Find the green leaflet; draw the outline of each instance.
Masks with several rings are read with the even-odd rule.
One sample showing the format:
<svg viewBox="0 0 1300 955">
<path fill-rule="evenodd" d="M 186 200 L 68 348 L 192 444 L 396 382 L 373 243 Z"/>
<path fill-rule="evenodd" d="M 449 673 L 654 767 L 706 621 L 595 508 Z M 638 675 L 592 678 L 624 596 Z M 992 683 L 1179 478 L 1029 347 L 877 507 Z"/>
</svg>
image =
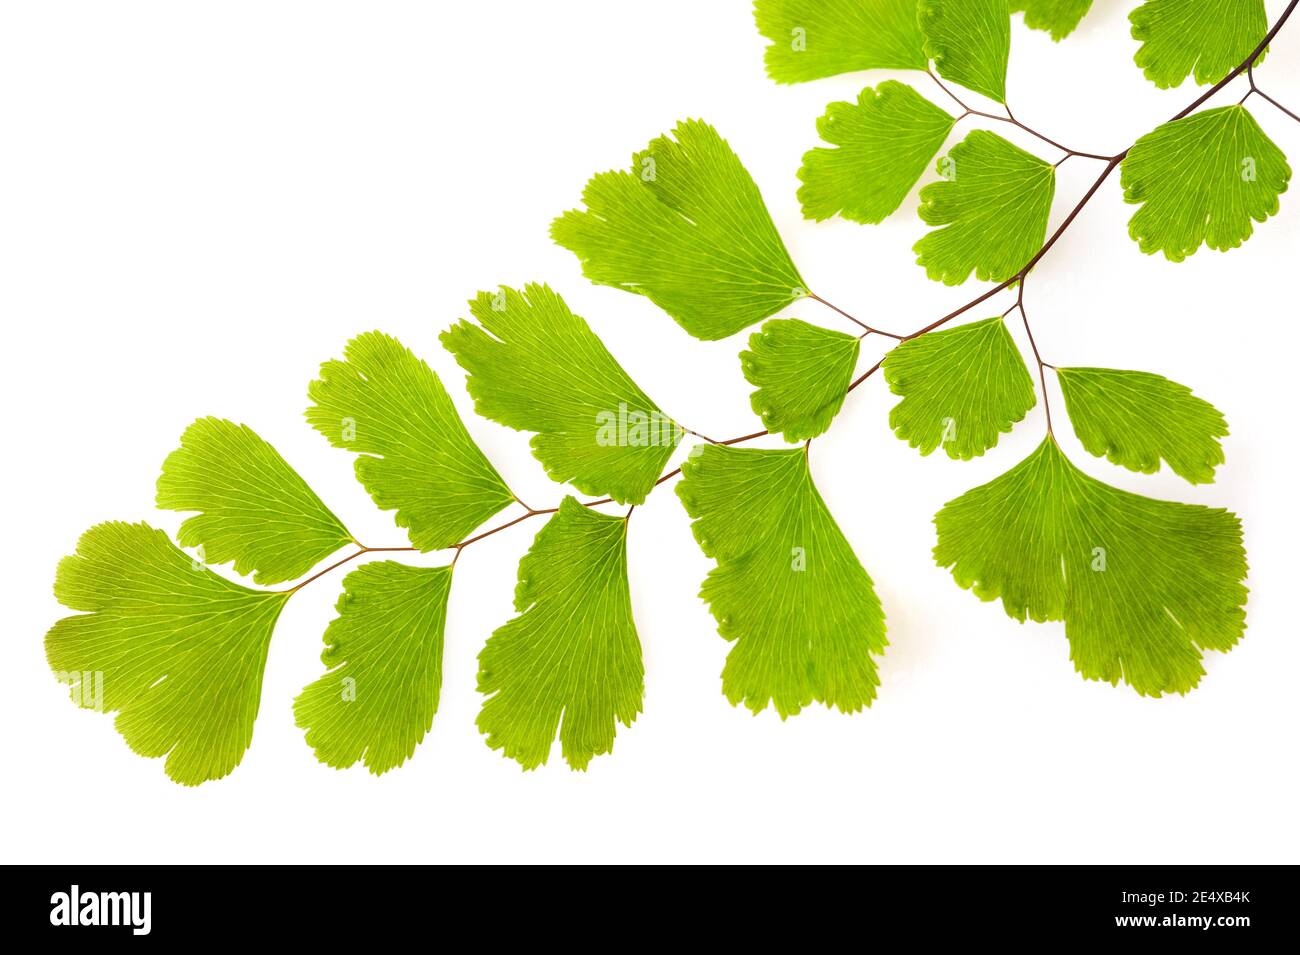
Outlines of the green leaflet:
<svg viewBox="0 0 1300 955">
<path fill-rule="evenodd" d="M 927 225 L 944 227 L 928 233 L 912 247 L 930 279 L 954 285 L 964 282 L 973 270 L 980 281 L 1004 282 L 1023 268 L 1043 244 L 1054 193 L 1055 173 L 1053 166 L 992 133 L 974 129 L 938 163 L 938 171 L 946 178 L 921 188 L 919 215 Z"/>
<path fill-rule="evenodd" d="M 490 745 L 528 770 L 546 762 L 558 728 L 563 757 L 574 770 L 585 770 L 592 757 L 612 751 L 617 722 L 630 726 L 642 708 L 644 669 L 631 609 L 626 560 L 626 518 L 599 514 L 566 496 L 520 563 L 515 598 L 516 617 L 494 632 L 479 656 L 478 688 L 486 697 L 476 723 Z"/>
<path fill-rule="evenodd" d="M 1034 406 L 1036 399 L 1031 376 L 1001 317 L 995 317 L 928 334 L 898 344 L 885 358 L 881 369 L 891 391 L 903 398 L 891 411 L 889 421 L 897 436 L 927 455 L 941 445 L 950 458 L 968 460 L 986 452 Z"/>
<path fill-rule="evenodd" d="M 936 155 L 953 126 L 956 119 L 905 84 L 887 81 L 861 90 L 857 103 L 833 102 L 816 124 L 820 137 L 837 148 L 817 147 L 805 153 L 799 174 L 802 184 L 798 192 L 805 217 L 820 221 L 837 214 L 857 222 L 878 223 L 896 210 Z"/>
<path fill-rule="evenodd" d="M 1194 396 L 1189 388 L 1158 375 L 1145 372 L 1097 368 L 1057 368 L 1058 379 L 1076 435 L 1089 454 L 1107 457 L 1111 462 L 1141 473 L 1155 473 L 1163 457 L 1175 473 L 1192 483 L 1213 482 L 1215 468 L 1225 460 L 1219 439 L 1229 433 L 1223 415 L 1206 401 Z"/>
<path fill-rule="evenodd" d="M 1148 0 L 1129 14 L 1132 38 L 1143 42 L 1133 57 L 1147 78 L 1160 88 L 1177 87 L 1190 73 L 1199 85 L 1213 84 L 1231 71 L 1247 57 L 1267 32 L 1268 25 L 1263 0 Z"/>
<path fill-rule="evenodd" d="M 552 239 L 578 256 L 589 280 L 646 295 L 697 339 L 722 339 L 770 315 L 806 294 L 804 285 L 777 232 L 756 185 L 726 141 L 706 122 L 690 120 L 678 123 L 671 136 L 661 136 L 634 157 L 632 170 L 599 173 L 588 182 L 582 197 L 588 209 L 567 211 L 552 223 Z"/>
<path fill-rule="evenodd" d="M 439 703 L 446 608 L 452 579 L 452 567 L 414 568 L 387 560 L 364 565 L 346 576 L 336 609 L 338 616 L 327 626 L 322 660 L 329 671 L 305 688 L 294 702 L 295 719 L 321 762 L 344 769 L 361 760 L 376 776 L 404 764 L 430 728 Z"/>
<path fill-rule="evenodd" d="M 1023 12 L 1025 26 L 1049 32 L 1054 41 L 1059 41 L 1073 31 L 1091 7 L 1092 0 L 1011 0 L 1010 9 L 1012 13 Z"/>
<path fill-rule="evenodd" d="M 176 782 L 191 786 L 227 775 L 237 766 L 250 743 L 260 698 L 263 670 L 273 627 L 290 593 L 253 591 L 223 579 L 175 547 L 163 532 L 142 523 L 107 522 L 91 528 L 80 538 L 76 553 L 60 561 L 54 591 L 59 602 L 80 613 L 58 620 L 46 635 L 46 658 L 60 680 L 72 684 L 72 699 L 81 707 L 119 713 L 114 724 L 132 750 L 148 758 L 166 756 L 165 771 Z"/>
<path fill-rule="evenodd" d="M 465 538 L 470 532 L 514 500 L 509 488 L 471 439 L 436 373 L 395 339 L 378 332 L 368 332 L 347 343 L 344 361 L 332 360 L 321 365 L 320 378 L 309 385 L 309 396 L 314 403 L 305 413 L 310 424 L 337 447 L 360 453 L 355 466 L 357 477 L 381 509 L 396 509 L 396 526 L 407 528 L 412 545 L 422 551 L 451 547 Z"/>
<path fill-rule="evenodd" d="M 722 672 L 723 692 L 733 705 L 743 703 L 757 714 L 772 703 L 783 719 L 815 701 L 852 713 L 874 701 L 878 679 L 873 655 L 883 654 L 886 645 L 884 615 L 871 581 L 813 485 L 806 449 L 777 450 L 741 449 L 708 444 L 687 460 L 677 491 L 693 521 L 693 532 L 705 555 L 718 562 L 703 584 L 700 596 L 709 604 L 723 638 L 735 642 Z"/>
<path fill-rule="evenodd" d="M 934 519 L 939 533 L 934 555 L 939 566 L 951 568 L 955 581 L 986 601 L 1001 598 L 1007 614 L 1018 620 L 1064 620 L 1075 669 L 1088 679 L 1127 683 L 1144 696 L 1194 689 L 1203 673 L 1200 650 L 1229 650 L 1243 633 L 1246 565 L 1239 520 L 1228 511 L 1143 497 L 1103 484 L 1072 465 L 1049 436 L 1035 452 L 1007 473 L 945 505 Z"/>
<path fill-rule="evenodd" d="M 201 560 L 214 565 L 232 561 L 237 574 L 253 573 L 256 584 L 271 584 L 297 578 L 352 539 L 350 533 L 276 450 L 248 427 L 208 416 L 197 420 L 184 431 L 180 447 L 166 458 L 157 485 L 157 506 L 164 509 L 202 512 L 183 521 L 177 539 L 182 546 L 202 548 Z"/>
<path fill-rule="evenodd" d="M 754 13 L 759 32 L 772 42 L 765 52 L 767 74 L 778 83 L 795 83 L 854 71 L 874 69 L 926 69 L 927 61 L 916 19 L 916 0 L 754 0 Z"/>
<path fill-rule="evenodd" d="M 760 389 L 751 394 L 751 406 L 768 430 L 775 433 L 783 432 L 786 441 L 795 442 L 812 438 L 826 431 L 842 405 L 858 359 L 861 342 L 856 337 L 791 319 L 768 320 L 749 340 L 749 350 L 740 353 L 743 373 L 748 381 Z"/>
<path fill-rule="evenodd" d="M 1010 17 L 1007 0 L 918 0 L 917 16 L 925 42 L 925 52 L 933 60 L 940 75 L 1000 103 L 1005 101 L 1005 83 L 1010 44 Z"/>
<path fill-rule="evenodd" d="M 1292 173 L 1283 153 L 1264 133 L 1247 109 L 1240 104 L 1210 109 L 1158 127 L 1135 142 L 1120 166 L 1125 201 L 1143 205 L 1130 219 L 1129 234 L 1147 255 L 1161 250 L 1170 261 L 1181 262 L 1203 244 L 1222 252 L 1239 246 L 1254 233 L 1252 221 L 1263 222 L 1279 210 L 1279 195 L 1286 191 Z"/>
<path fill-rule="evenodd" d="M 537 432 L 530 445 L 552 479 L 592 495 L 606 495 L 621 503 L 642 504 L 684 432 L 627 375 L 583 319 L 570 311 L 562 299 L 547 287 L 530 283 L 521 294 L 504 286 L 498 293 L 481 292 L 470 306 L 478 325 L 463 320 L 441 334 L 441 341 L 468 373 L 467 387 L 480 414 L 509 427 Z"/>
</svg>

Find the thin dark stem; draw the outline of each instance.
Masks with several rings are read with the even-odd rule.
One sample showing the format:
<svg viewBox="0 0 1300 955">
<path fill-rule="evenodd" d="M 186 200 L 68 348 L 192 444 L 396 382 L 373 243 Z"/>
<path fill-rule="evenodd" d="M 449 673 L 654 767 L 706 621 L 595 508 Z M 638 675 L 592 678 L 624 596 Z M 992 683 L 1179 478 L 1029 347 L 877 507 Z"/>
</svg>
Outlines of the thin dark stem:
<svg viewBox="0 0 1300 955">
<path fill-rule="evenodd" d="M 1009 124 L 1065 153 L 1063 160 L 1075 156 L 1105 161 L 1112 158 L 1108 156 L 1069 148 L 1021 122 L 1014 116 L 1008 104 L 1003 104 L 1007 114 L 1003 116 L 971 108 L 937 77 L 932 70 L 927 69 L 927 73 L 943 92 L 947 94 L 964 112 L 955 119 L 958 121 L 971 115 Z"/>
<path fill-rule="evenodd" d="M 846 391 L 851 392 L 875 373 L 876 373 L 883 364 L 884 359 L 883 356 L 880 360 L 863 374 L 851 382 Z"/>
<path fill-rule="evenodd" d="M 1257 84 L 1254 77 L 1252 63 L 1247 69 L 1249 84 L 1249 89 L 1238 103 L 1244 103 L 1252 94 L 1257 95 L 1294 120 L 1300 123 L 1300 116 L 1286 107 L 1262 90 Z"/>
<path fill-rule="evenodd" d="M 1012 308 L 1019 310 L 1026 333 L 1037 364 L 1046 418 L 1046 423 L 1048 435 L 1053 435 L 1053 431 L 1050 402 L 1047 390 L 1045 375 L 1045 368 L 1049 366 L 1043 359 L 1036 343 L 1027 315 L 1024 305 L 1024 282 L 1022 281 L 1018 289 L 1017 300 Z"/>
<path fill-rule="evenodd" d="M 412 546 L 394 547 L 369 547 L 358 544 L 358 550 L 333 563 L 290 588 L 278 592 L 292 594 L 335 569 L 348 563 L 358 557 L 368 553 L 391 552 L 409 552 L 417 550 Z"/>
<path fill-rule="evenodd" d="M 865 334 L 876 334 L 900 340 L 901 336 L 874 327 L 863 322 L 851 314 L 810 291 L 806 291 L 807 297 L 822 304 L 861 327 L 865 330 Z"/>
</svg>

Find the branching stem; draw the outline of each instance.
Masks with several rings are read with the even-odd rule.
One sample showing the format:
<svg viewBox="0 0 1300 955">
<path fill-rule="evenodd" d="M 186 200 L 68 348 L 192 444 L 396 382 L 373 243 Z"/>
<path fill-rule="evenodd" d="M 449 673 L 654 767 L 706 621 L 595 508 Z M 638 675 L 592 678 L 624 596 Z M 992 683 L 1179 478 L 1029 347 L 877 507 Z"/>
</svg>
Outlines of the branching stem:
<svg viewBox="0 0 1300 955">
<path fill-rule="evenodd" d="M 1065 153 L 1065 158 L 1077 156 L 1106 162 L 1105 167 L 1058 227 L 1024 266 L 1014 275 L 977 296 L 972 300 L 910 334 L 901 336 L 872 327 L 812 292 L 806 295 L 863 328 L 865 336 L 874 333 L 903 342 L 919 337 L 942 326 L 1019 282 L 1016 302 L 1002 314 L 1004 319 L 1012 310 L 1019 310 L 1038 368 L 1049 434 L 1053 431 L 1044 370 L 1056 367 L 1043 360 L 1036 344 L 1023 304 L 1024 282 L 1029 273 L 1053 247 L 1128 153 L 1128 148 L 1112 156 L 1070 149 L 1020 122 L 1006 106 L 1006 117 L 971 109 L 946 87 L 932 71 L 927 70 L 934 82 L 965 111 L 957 119 L 974 115 L 1010 124 Z M 1300 117 L 1269 96 L 1255 84 L 1253 64 L 1291 16 L 1300 0 L 1290 0 L 1285 10 L 1253 51 L 1235 68 L 1167 122 L 1174 122 L 1189 115 L 1244 71 L 1251 84 L 1245 98 L 1256 94 L 1298 122 Z M 515 497 L 516 501 L 525 508 L 525 513 L 454 545 L 453 565 L 465 548 L 538 515 L 557 513 L 558 507 L 534 509 Z M 337 568 L 364 554 L 382 552 L 411 552 L 415 547 L 367 547 L 358 543 L 359 549 L 281 593 L 293 593 Z M 764 430 L 716 442 L 698 432 L 683 428 L 685 432 L 715 445 L 730 446 L 747 442 L 770 434 Z M 884 356 L 851 383 L 846 391 L 851 392 L 882 368 Z M 659 477 L 653 486 L 658 486 L 681 474 L 680 465 Z M 581 503 L 587 508 L 614 502 L 608 497 Z"/>
</svg>

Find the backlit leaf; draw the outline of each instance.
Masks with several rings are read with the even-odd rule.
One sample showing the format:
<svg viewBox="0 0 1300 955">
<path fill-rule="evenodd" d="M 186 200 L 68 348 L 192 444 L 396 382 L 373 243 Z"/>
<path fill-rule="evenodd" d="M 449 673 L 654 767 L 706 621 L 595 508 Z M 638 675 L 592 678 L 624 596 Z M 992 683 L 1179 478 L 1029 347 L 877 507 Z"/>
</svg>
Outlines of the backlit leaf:
<svg viewBox="0 0 1300 955">
<path fill-rule="evenodd" d="M 700 594 L 717 620 L 720 635 L 734 643 L 722 672 L 723 692 L 733 705 L 743 703 L 756 714 L 772 704 L 782 719 L 815 702 L 853 713 L 874 701 L 878 681 L 875 659 L 886 647 L 884 616 L 870 577 L 857 559 L 812 482 L 806 449 L 768 450 L 705 445 L 685 463 L 677 491 L 693 521 L 693 532 L 704 553 L 718 564 L 707 576 Z"/>
<path fill-rule="evenodd" d="M 1223 415 L 1207 402 L 1193 395 L 1189 388 L 1158 375 L 1145 372 L 1097 368 L 1057 368 L 1058 379 L 1076 435 L 1089 454 L 1106 457 L 1113 463 L 1145 474 L 1157 472 L 1162 457 L 1173 471 L 1191 483 L 1212 482 L 1215 468 L 1225 460 L 1219 439 L 1229 433 Z"/>
<path fill-rule="evenodd" d="M 1203 244 L 1220 251 L 1236 248 L 1253 234 L 1253 222 L 1263 222 L 1279 210 L 1279 197 L 1288 187 L 1291 170 L 1282 151 L 1267 137 L 1245 106 L 1231 105 L 1201 112 L 1156 128 L 1135 143 L 1120 166 L 1125 201 L 1141 205 L 1129 222 L 1129 233 L 1145 254 L 1160 251 L 1175 263 L 1194 253 Z"/>
<path fill-rule="evenodd" d="M 760 331 L 751 335 L 748 350 L 741 353 L 742 369 L 747 380 L 759 388 L 751 395 L 751 406 L 769 432 L 783 433 L 787 441 L 794 442 L 812 438 L 826 431 L 842 405 L 858 359 L 861 342 L 856 337 L 791 319 L 768 320 Z"/>
<path fill-rule="evenodd" d="M 438 706 L 441 685 L 444 627 L 452 574 L 450 567 L 416 568 L 389 561 L 369 563 L 345 576 L 336 616 L 325 630 L 322 660 L 329 671 L 305 688 L 294 702 L 295 719 L 321 762 L 343 769 L 361 760 L 376 776 L 404 764 L 429 729 Z"/>
<path fill-rule="evenodd" d="M 706 122 L 690 120 L 678 123 L 672 135 L 661 136 L 634 157 L 631 170 L 599 173 L 589 181 L 582 196 L 587 210 L 570 210 L 553 222 L 552 239 L 580 257 L 584 273 L 591 281 L 646 295 L 698 339 L 722 339 L 770 315 L 806 294 L 804 285 L 779 236 L 754 181 L 724 139 Z"/>
<path fill-rule="evenodd" d="M 798 193 L 805 217 L 821 221 L 837 214 L 854 221 L 877 224 L 896 210 L 937 154 L 956 120 L 905 84 L 887 80 L 875 88 L 867 87 L 860 94 L 856 103 L 834 102 L 817 122 L 818 134 L 835 148 L 817 147 L 805 153 L 799 174 L 802 184 Z"/>
<path fill-rule="evenodd" d="M 467 388 L 479 413 L 508 427 L 537 432 L 531 443 L 534 454 L 554 480 L 570 484 L 585 493 L 637 504 L 644 501 L 684 432 L 628 376 L 583 319 L 570 311 L 562 299 L 547 287 L 532 284 L 521 293 L 503 287 L 497 293 L 481 292 L 470 306 L 475 322 L 461 321 L 442 333 L 441 341 L 468 373 Z"/>
<path fill-rule="evenodd" d="M 236 573 L 253 573 L 256 584 L 272 584 L 296 578 L 353 539 L 349 532 L 275 449 L 246 426 L 211 417 L 198 419 L 184 431 L 180 447 L 166 458 L 157 485 L 157 506 L 166 509 L 202 512 L 184 520 L 177 536 L 181 546 L 202 548 L 202 560 L 213 565 L 233 561 Z"/>
<path fill-rule="evenodd" d="M 530 770 L 546 762 L 558 730 L 564 760 L 575 770 L 585 770 L 592 757 L 612 752 L 617 722 L 629 727 L 642 709 L 644 668 L 632 614 L 627 577 L 626 548 L 627 521 L 623 517 L 600 514 L 567 496 L 520 562 L 515 597 L 516 617 L 494 632 L 479 656 L 478 690 L 486 696 L 476 723 L 490 746 Z"/>
<path fill-rule="evenodd" d="M 1001 317 L 996 317 L 926 334 L 899 344 L 885 358 L 881 369 L 892 392 L 903 398 L 891 411 L 889 421 L 897 436 L 927 455 L 940 446 L 953 459 L 969 460 L 995 446 L 1000 434 L 1009 432 L 1036 402 L 1031 376 Z"/>
<path fill-rule="evenodd" d="M 470 437 L 437 375 L 398 341 L 377 331 L 360 335 L 347 344 L 344 361 L 332 360 L 321 365 L 320 378 L 309 385 L 309 396 L 314 403 L 306 412 L 308 421 L 335 446 L 359 453 L 355 466 L 357 477 L 381 509 L 396 509 L 396 526 L 407 528 L 412 545 L 423 551 L 451 547 L 515 499 L 510 490 Z"/>
<path fill-rule="evenodd" d="M 1193 689 L 1203 675 L 1202 650 L 1229 650 L 1243 633 L 1246 565 L 1239 520 L 1225 510 L 1148 498 L 1117 489 L 1088 476 L 1071 464 L 1049 436 L 1033 454 L 1002 476 L 949 502 L 934 519 L 939 533 L 934 555 L 939 566 L 950 568 L 957 583 L 985 600 L 1001 599 L 1007 614 L 1018 620 L 1063 620 L 1075 669 L 1087 679 L 1124 682 L 1145 696 Z"/>
<path fill-rule="evenodd" d="M 222 578 L 174 546 L 163 532 L 141 523 L 108 522 L 93 527 L 81 537 L 75 554 L 60 561 L 54 592 L 60 603 L 80 613 L 60 619 L 46 635 L 46 658 L 59 679 L 72 685 L 72 699 L 82 707 L 117 713 L 115 725 L 133 751 L 148 757 L 166 757 L 165 769 L 170 778 L 188 786 L 223 777 L 236 767 L 250 744 L 260 699 L 263 672 L 272 629 L 290 593 L 250 590 Z"/>
<path fill-rule="evenodd" d="M 1015 275 L 1027 264 L 1044 242 L 1055 186 L 1054 166 L 985 130 L 974 130 L 937 163 L 942 179 L 921 188 L 919 214 L 925 224 L 944 227 L 928 233 L 912 247 L 930 278 L 951 285 L 963 283 L 973 270 L 979 280 L 1001 282 Z"/>
</svg>

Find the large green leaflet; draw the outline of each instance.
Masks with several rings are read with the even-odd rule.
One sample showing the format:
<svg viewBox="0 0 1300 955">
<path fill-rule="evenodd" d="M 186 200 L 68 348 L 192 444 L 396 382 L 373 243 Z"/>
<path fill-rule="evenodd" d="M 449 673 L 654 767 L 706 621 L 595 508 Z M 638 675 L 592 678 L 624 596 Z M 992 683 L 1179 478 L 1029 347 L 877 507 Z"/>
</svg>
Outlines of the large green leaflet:
<svg viewBox="0 0 1300 955">
<path fill-rule="evenodd" d="M 252 740 L 269 640 L 289 592 L 252 591 L 218 576 L 172 544 L 165 533 L 142 523 L 108 522 L 93 527 L 80 538 L 76 553 L 59 562 L 54 594 L 62 604 L 80 613 L 59 620 L 46 635 L 46 658 L 58 677 L 73 686 L 72 699 L 83 707 L 118 713 L 115 725 L 133 751 L 148 757 L 166 756 L 165 771 L 174 780 L 188 786 L 223 777 L 236 767 Z"/>
<path fill-rule="evenodd" d="M 253 573 L 256 584 L 271 584 L 297 578 L 352 539 L 350 533 L 275 449 L 246 426 L 208 416 L 197 420 L 184 431 L 180 447 L 166 458 L 157 485 L 157 506 L 166 509 L 202 512 L 184 520 L 177 536 L 181 546 L 202 548 L 202 560 L 216 565 L 233 560 L 236 573 Z"/>
<path fill-rule="evenodd" d="M 919 215 L 926 224 L 943 227 L 928 233 L 914 245 L 918 264 L 924 267 L 929 278 L 952 285 L 963 283 L 973 270 L 980 281 L 1006 281 L 1022 269 L 1043 244 L 1054 193 L 1055 167 L 991 132 L 975 129 L 938 162 L 938 170 L 945 179 L 925 185 L 920 193 Z"/>
<path fill-rule="evenodd" d="M 903 83 L 889 81 L 862 90 L 856 103 L 832 102 L 817 123 L 818 134 L 835 148 L 817 147 L 805 153 L 799 175 L 802 182 L 798 194 L 805 216 L 820 221 L 837 214 L 854 221 L 877 224 L 896 210 L 935 157 L 955 123 L 955 118 Z"/>
<path fill-rule="evenodd" d="M 599 173 L 588 182 L 583 194 L 586 211 L 570 210 L 554 221 L 550 234 L 558 244 L 576 253 L 589 280 L 646 295 L 694 336 L 703 339 L 722 339 L 772 314 L 806 294 L 805 287 L 773 223 L 755 183 L 725 140 L 708 123 L 687 119 L 635 156 L 631 170 Z"/>
<path fill-rule="evenodd" d="M 1253 222 L 1263 222 L 1279 210 L 1279 195 L 1286 191 L 1292 173 L 1283 153 L 1265 134 L 1248 110 L 1239 104 L 1204 111 L 1161 126 L 1137 140 L 1120 166 L 1125 201 L 1142 205 L 1129 222 L 1129 232 L 1144 253 L 1162 252 L 1175 263 L 1194 253 L 1203 244 L 1220 251 L 1238 247 L 1253 234 Z"/>
<path fill-rule="evenodd" d="M 705 581 L 700 594 L 717 620 L 720 635 L 734 643 L 722 672 L 723 692 L 733 705 L 743 703 L 757 714 L 771 703 L 783 719 L 816 701 L 852 713 L 873 702 L 879 681 L 873 656 L 882 654 L 886 646 L 884 615 L 870 578 L 851 549 L 812 482 L 806 449 L 777 450 L 743 449 L 708 444 L 686 462 L 677 491 L 693 521 L 693 532 L 705 555 L 718 562 Z"/>
<path fill-rule="evenodd" d="M 520 562 L 514 604 L 519 615 L 494 632 L 479 656 L 478 690 L 487 696 L 476 722 L 490 746 L 530 770 L 546 762 L 558 729 L 563 757 L 574 770 L 584 770 L 594 756 L 612 752 L 617 722 L 629 727 L 643 708 L 644 669 L 631 609 L 626 560 L 627 519 L 598 513 L 567 496 Z"/>
<path fill-rule="evenodd" d="M 1215 83 L 1239 65 L 1263 38 L 1268 26 L 1263 0 L 1148 0 L 1130 13 L 1132 38 L 1143 42 L 1133 57 L 1147 78 L 1161 88 L 1177 87 L 1190 73 L 1201 86 Z"/>
<path fill-rule="evenodd" d="M 1223 415 L 1211 404 L 1193 395 L 1188 387 L 1155 374 L 1138 371 L 1080 367 L 1057 369 L 1058 379 L 1076 435 L 1089 454 L 1107 457 L 1111 462 L 1141 473 L 1155 473 L 1163 457 L 1175 473 L 1192 483 L 1212 482 L 1215 468 L 1225 460 L 1219 439 L 1229 433 Z"/>
<path fill-rule="evenodd" d="M 941 445 L 950 458 L 968 460 L 996 446 L 999 435 L 1010 431 L 1036 403 L 1033 382 L 1002 318 L 995 317 L 920 336 L 902 343 L 887 354 L 881 369 L 892 392 L 903 398 L 891 411 L 889 421 L 897 436 L 927 455 Z"/>
<path fill-rule="evenodd" d="M 777 319 L 766 322 L 761 330 L 751 335 L 748 350 L 741 353 L 742 370 L 747 380 L 760 388 L 751 395 L 751 406 L 769 432 L 783 432 L 786 440 L 792 442 L 809 439 L 825 432 L 842 405 L 852 378 L 860 350 L 860 340 L 854 336 L 791 319 Z"/>
<path fill-rule="evenodd" d="M 380 508 L 396 510 L 396 525 L 408 529 L 411 543 L 421 551 L 450 547 L 464 539 L 470 532 L 515 499 L 507 486 L 468 434 L 443 385 L 431 369 L 395 339 L 376 331 L 360 335 L 347 344 L 344 361 L 330 360 L 321 365 L 320 378 L 310 384 L 307 420 L 335 446 L 360 453 L 355 465 L 357 477 Z"/>
<path fill-rule="evenodd" d="M 1049 32 L 1054 41 L 1059 41 L 1073 31 L 1091 7 L 1092 0 L 1011 0 L 1010 9 L 1012 13 L 1023 12 L 1025 26 Z"/>
<path fill-rule="evenodd" d="M 940 75 L 1001 103 L 1006 99 L 1005 83 L 1010 47 L 1010 15 L 1007 0 L 918 0 L 917 16 L 925 41 L 925 52 L 933 60 Z"/>
<path fill-rule="evenodd" d="M 935 558 L 940 566 L 951 568 L 955 581 L 986 601 L 1000 598 L 1007 613 L 1016 620 L 1063 620 L 1075 669 L 1086 678 L 1118 683 L 1121 679 L 1143 695 L 1190 691 L 1204 674 L 1201 650 L 1229 650 L 1243 633 L 1246 564 L 1238 518 L 1224 510 L 1148 498 L 1111 487 L 1087 475 L 1070 463 L 1049 435 L 1035 452 L 1007 473 L 947 503 L 935 518 L 938 534 Z"/>
<path fill-rule="evenodd" d="M 451 567 L 416 568 L 387 560 L 368 564 L 348 574 L 336 607 L 338 615 L 325 630 L 322 660 L 329 671 L 304 689 L 293 704 L 296 722 L 322 762 L 340 769 L 361 761 L 377 775 L 404 764 L 429 729 L 438 706 L 441 685 L 444 628 L 452 575 Z"/>
<path fill-rule="evenodd" d="M 562 299 L 547 287 L 531 284 L 521 293 L 504 287 L 495 293 L 481 292 L 469 307 L 478 324 L 463 320 L 441 334 L 441 341 L 469 373 L 467 387 L 480 414 L 510 427 L 537 432 L 531 443 L 533 452 L 553 479 L 591 495 L 607 495 L 618 502 L 643 503 L 684 432 L 628 376 L 583 319 L 570 311 Z"/>
<path fill-rule="evenodd" d="M 759 31 L 772 42 L 764 54 L 768 76 L 780 83 L 795 83 L 854 71 L 874 69 L 925 69 L 927 62 L 916 17 L 916 0 L 755 0 L 754 13 Z"/>
</svg>

